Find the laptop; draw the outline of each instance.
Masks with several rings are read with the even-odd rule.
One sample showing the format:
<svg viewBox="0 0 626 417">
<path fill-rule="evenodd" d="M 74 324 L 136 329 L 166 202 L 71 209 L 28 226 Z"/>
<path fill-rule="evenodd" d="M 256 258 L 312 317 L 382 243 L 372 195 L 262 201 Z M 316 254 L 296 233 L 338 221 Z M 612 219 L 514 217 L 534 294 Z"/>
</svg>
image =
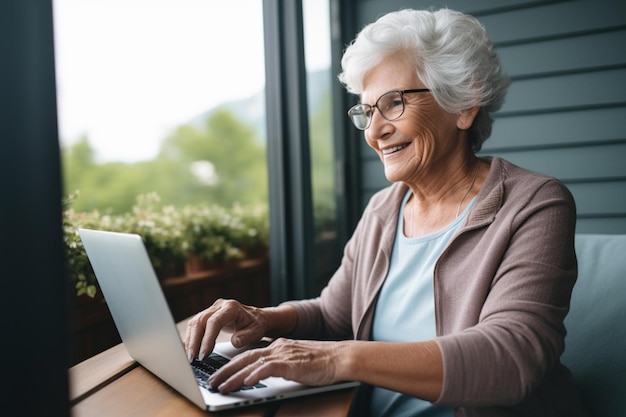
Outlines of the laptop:
<svg viewBox="0 0 626 417">
<path fill-rule="evenodd" d="M 122 341 L 131 357 L 148 370 L 199 407 L 211 411 L 217 411 L 357 386 L 358 382 L 346 382 L 320 387 L 308 386 L 276 377 L 271 377 L 252 387 L 243 387 L 239 391 L 223 395 L 211 390 L 206 381 L 209 375 L 236 355 L 247 349 L 258 347 L 258 344 L 237 350 L 230 342 L 217 343 L 213 353 L 200 362 L 189 363 L 181 338 L 140 235 L 85 229 L 79 229 L 79 234 Z"/>
</svg>

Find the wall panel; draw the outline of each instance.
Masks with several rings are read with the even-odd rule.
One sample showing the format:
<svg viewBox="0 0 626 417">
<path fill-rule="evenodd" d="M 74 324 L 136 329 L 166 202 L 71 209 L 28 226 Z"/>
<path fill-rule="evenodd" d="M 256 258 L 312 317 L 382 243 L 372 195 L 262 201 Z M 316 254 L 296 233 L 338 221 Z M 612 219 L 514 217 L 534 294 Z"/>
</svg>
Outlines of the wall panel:
<svg viewBox="0 0 626 417">
<path fill-rule="evenodd" d="M 574 36 L 562 39 L 557 39 L 499 47 L 498 52 L 503 63 L 505 72 L 514 79 L 544 76 L 561 73 L 579 72 L 616 67 L 623 67 L 626 63 L 626 29 L 612 31 L 580 36 Z"/>
<path fill-rule="evenodd" d="M 360 28 L 386 12 L 408 7 L 419 8 L 445 6 L 475 15 L 486 27 L 502 60 L 503 68 L 513 80 L 503 109 L 496 114 L 492 137 L 486 142 L 480 154 L 501 156 L 524 167 L 554 176 L 563 181 L 573 193 L 578 207 L 578 231 L 588 233 L 626 233 L 626 70 L 626 2 L 617 0 L 517 1 L 482 0 L 478 1 L 450 0 L 445 2 L 396 0 L 384 2 L 369 0 L 355 2 L 356 28 Z M 360 189 L 362 208 L 373 193 L 388 184 L 379 159 L 363 141 L 360 145 L 360 182 L 354 185 Z"/>
<path fill-rule="evenodd" d="M 548 113 L 530 114 L 513 117 L 500 117 L 494 125 L 492 136 L 483 145 L 484 153 L 497 152 L 503 150 L 572 146 L 597 143 L 618 142 L 626 140 L 626 132 L 624 128 L 624 122 L 626 118 L 626 106 L 594 109 L 587 109 L 557 113 Z"/>
<path fill-rule="evenodd" d="M 626 178 L 626 164 L 624 160 L 626 153 L 626 143 L 618 143 L 596 146 L 591 146 L 564 148 L 544 149 L 540 151 L 532 150 L 505 152 L 497 153 L 502 157 L 520 166 L 558 178 L 565 182 L 577 182 L 606 180 L 611 181 L 617 178 Z"/>
</svg>

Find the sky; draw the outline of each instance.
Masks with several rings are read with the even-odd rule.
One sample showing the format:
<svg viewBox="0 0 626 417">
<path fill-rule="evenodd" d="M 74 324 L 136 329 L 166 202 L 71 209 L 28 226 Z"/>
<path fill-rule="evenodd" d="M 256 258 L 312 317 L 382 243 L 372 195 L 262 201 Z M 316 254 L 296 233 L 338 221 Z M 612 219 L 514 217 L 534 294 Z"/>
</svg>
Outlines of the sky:
<svg viewBox="0 0 626 417">
<path fill-rule="evenodd" d="M 223 102 L 252 96 L 264 87 L 264 68 L 262 0 L 54 0 L 54 24 L 59 130 L 62 145 L 66 147 L 86 135 L 100 162 L 120 161 L 131 162 L 150 159 L 156 155 L 161 141 L 178 126 Z M 327 2 L 316 0 L 304 0 L 306 66 L 310 71 L 330 66 Z M 308 36 L 309 29 L 315 36 Z"/>
</svg>

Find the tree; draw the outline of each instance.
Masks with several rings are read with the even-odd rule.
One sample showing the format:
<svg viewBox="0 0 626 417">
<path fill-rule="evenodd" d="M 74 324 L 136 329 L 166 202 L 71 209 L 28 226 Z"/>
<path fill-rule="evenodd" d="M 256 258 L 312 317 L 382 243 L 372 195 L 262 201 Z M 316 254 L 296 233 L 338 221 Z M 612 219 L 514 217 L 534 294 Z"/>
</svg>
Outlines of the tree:
<svg viewBox="0 0 626 417">
<path fill-rule="evenodd" d="M 188 204 L 205 203 L 217 204 L 227 207 L 237 203 L 245 204 L 267 201 L 267 174 L 265 154 L 265 147 L 256 136 L 254 130 L 239 121 L 228 111 L 220 110 L 209 114 L 203 126 L 198 127 L 191 124 L 179 126 L 163 143 L 158 156 L 153 160 L 129 164 L 118 162 L 98 164 L 95 159 L 95 153 L 86 136 L 71 146 L 63 149 L 63 169 L 66 194 L 79 191 L 79 196 L 74 202 L 74 208 L 78 211 L 89 211 L 96 210 L 118 214 L 131 210 L 138 195 L 156 192 L 164 203 L 181 207 Z"/>
<path fill-rule="evenodd" d="M 256 136 L 254 130 L 240 122 L 229 111 L 221 109 L 213 112 L 207 117 L 205 125 L 200 128 L 188 125 L 182 126 L 166 139 L 158 158 L 176 161 L 190 170 L 200 162 L 204 162 L 206 167 L 214 167 L 214 177 L 209 181 L 195 173 L 196 177 L 191 189 L 196 196 L 192 199 L 228 206 L 236 202 L 247 204 L 267 200 L 267 176 L 265 148 Z"/>
</svg>

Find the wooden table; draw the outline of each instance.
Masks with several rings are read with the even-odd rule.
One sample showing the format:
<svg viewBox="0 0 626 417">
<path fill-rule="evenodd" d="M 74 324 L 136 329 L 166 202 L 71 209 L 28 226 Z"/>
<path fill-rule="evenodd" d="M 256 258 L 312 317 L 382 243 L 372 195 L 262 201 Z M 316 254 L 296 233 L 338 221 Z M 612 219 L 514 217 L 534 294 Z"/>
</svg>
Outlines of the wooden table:
<svg viewBox="0 0 626 417">
<path fill-rule="evenodd" d="M 199 416 L 260 417 L 271 416 L 284 417 L 293 416 L 306 417 L 343 417 L 347 415 L 354 392 L 354 388 L 331 393 L 325 393 L 308 397 L 286 400 L 216 413 L 209 413 L 200 409 L 135 362 L 129 355 L 123 345 L 119 344 L 69 369 L 70 391 L 70 402 L 72 406 L 72 416 L 77 417 L 173 416 Z M 229 340 L 230 335 L 223 333 L 217 341 Z M 180 332 L 184 331 L 185 321 L 178 324 Z"/>
</svg>

